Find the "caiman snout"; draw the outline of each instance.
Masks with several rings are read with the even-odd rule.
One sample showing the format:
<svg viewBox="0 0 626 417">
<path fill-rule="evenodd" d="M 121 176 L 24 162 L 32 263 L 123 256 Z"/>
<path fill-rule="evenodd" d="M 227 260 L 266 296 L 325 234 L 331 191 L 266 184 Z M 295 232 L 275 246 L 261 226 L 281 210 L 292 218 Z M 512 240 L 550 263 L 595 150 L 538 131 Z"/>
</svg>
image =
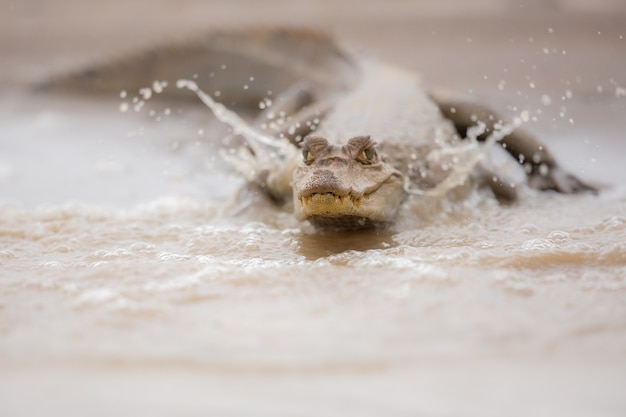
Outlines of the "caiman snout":
<svg viewBox="0 0 626 417">
<path fill-rule="evenodd" d="M 332 192 L 339 189 L 343 188 L 340 180 L 336 177 L 334 172 L 328 168 L 323 170 L 315 170 L 312 175 L 311 181 L 310 188 L 315 188 L 319 190 L 318 192 Z"/>
</svg>

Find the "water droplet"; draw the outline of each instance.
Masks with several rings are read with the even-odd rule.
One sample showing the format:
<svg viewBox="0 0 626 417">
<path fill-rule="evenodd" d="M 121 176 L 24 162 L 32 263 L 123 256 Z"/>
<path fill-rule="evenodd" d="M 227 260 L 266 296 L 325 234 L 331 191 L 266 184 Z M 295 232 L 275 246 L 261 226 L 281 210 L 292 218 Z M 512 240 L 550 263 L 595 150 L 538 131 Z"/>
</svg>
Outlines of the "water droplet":
<svg viewBox="0 0 626 417">
<path fill-rule="evenodd" d="M 520 115 L 520 117 L 523 122 L 528 122 L 530 117 L 529 111 L 527 110 L 523 110 Z"/>
<path fill-rule="evenodd" d="M 149 88 L 145 87 L 147 88 L 142 88 L 139 90 L 139 94 L 142 96 L 143 100 L 149 100 L 152 96 L 152 92 L 151 88 Z"/>
<path fill-rule="evenodd" d="M 166 83 L 162 83 L 157 80 L 155 80 L 152 85 L 152 89 L 154 93 L 158 94 L 162 93 Z"/>
</svg>

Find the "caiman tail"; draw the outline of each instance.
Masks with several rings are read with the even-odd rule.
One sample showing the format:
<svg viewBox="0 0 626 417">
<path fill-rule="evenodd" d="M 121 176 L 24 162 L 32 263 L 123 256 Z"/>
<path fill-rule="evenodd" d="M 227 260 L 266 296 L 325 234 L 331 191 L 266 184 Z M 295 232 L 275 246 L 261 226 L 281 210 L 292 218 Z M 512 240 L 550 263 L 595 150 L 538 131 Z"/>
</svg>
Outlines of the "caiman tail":
<svg viewBox="0 0 626 417">
<path fill-rule="evenodd" d="M 178 79 L 193 79 L 201 89 L 213 94 L 217 91 L 221 102 L 233 101 L 242 106 L 257 106 L 260 100 L 267 96 L 270 90 L 275 96 L 297 82 L 307 82 L 314 91 L 322 95 L 344 91 L 355 82 L 357 69 L 349 53 L 328 36 L 314 31 L 287 29 L 258 29 L 252 30 L 214 32 L 195 41 L 158 47 L 132 55 L 94 66 L 81 71 L 49 80 L 40 86 L 40 90 L 87 94 L 102 93 L 116 98 L 122 90 L 134 95 L 142 88 L 153 86 L 154 81 L 167 82 L 168 86 L 161 94 L 166 97 L 196 99 L 188 90 L 176 89 L 175 84 Z"/>
</svg>

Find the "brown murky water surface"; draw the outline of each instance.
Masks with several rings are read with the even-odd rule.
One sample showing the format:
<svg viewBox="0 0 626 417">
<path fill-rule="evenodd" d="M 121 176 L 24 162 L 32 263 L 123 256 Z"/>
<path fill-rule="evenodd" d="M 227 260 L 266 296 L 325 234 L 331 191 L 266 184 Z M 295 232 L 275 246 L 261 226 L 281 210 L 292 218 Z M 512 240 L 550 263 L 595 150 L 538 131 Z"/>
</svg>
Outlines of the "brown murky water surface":
<svg viewBox="0 0 626 417">
<path fill-rule="evenodd" d="M 110 2 L 96 6 L 70 1 L 4 2 L 0 80 L 0 412 L 4 415 L 108 415 L 463 416 L 621 416 L 626 410 L 626 171 L 622 161 L 626 151 L 626 17 L 624 7 L 607 1 L 590 6 L 581 1 L 515 4 L 495 1 L 431 3 L 387 2 L 353 10 L 351 4 L 272 2 L 260 9 L 257 2 Z M 236 27 L 253 24 L 290 23 L 329 30 L 376 55 L 423 72 L 427 81 L 469 92 L 512 115 L 526 109 L 532 117 L 528 127 L 549 144 L 564 166 L 585 179 L 606 186 L 599 195 L 563 196 L 525 191 L 519 204 L 503 207 L 480 192 L 466 201 L 435 209 L 419 200 L 410 201 L 389 230 L 349 233 L 319 232 L 259 200 L 238 193 L 243 181 L 220 158 L 215 145 L 226 131 L 203 107 L 160 107 L 120 113 L 118 101 L 34 94 L 27 86 L 42 79 L 164 39 L 181 39 L 215 27 Z"/>
</svg>

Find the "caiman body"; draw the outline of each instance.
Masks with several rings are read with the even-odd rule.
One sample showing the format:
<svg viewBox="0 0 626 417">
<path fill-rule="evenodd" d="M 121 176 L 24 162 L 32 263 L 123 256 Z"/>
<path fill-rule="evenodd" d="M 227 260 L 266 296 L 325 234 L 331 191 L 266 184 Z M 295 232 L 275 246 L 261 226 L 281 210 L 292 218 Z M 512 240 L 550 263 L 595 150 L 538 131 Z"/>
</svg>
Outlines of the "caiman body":
<svg viewBox="0 0 626 417">
<path fill-rule="evenodd" d="M 330 227 L 353 227 L 379 225 L 390 222 L 395 216 L 397 209 L 406 196 L 404 178 L 411 177 L 416 181 L 415 171 L 422 160 L 420 181 L 423 186 L 435 186 L 442 178 L 441 165 L 431 166 L 425 162 L 428 153 L 438 147 L 455 145 L 459 140 L 451 122 L 443 117 L 439 109 L 423 88 L 421 81 L 415 73 L 372 60 L 358 60 L 359 81 L 354 88 L 337 98 L 315 131 L 310 133 L 304 140 L 305 157 L 294 173 L 292 181 L 295 213 L 299 219 L 311 221 L 314 225 Z"/>
<path fill-rule="evenodd" d="M 227 105 L 236 101 L 238 108 L 257 106 L 259 102 L 269 104 L 268 94 L 273 94 L 273 104 L 256 116 L 255 129 L 269 140 L 246 137 L 247 145 L 234 162 L 246 172 L 247 178 L 277 202 L 292 202 L 296 216 L 317 226 L 346 229 L 386 225 L 393 221 L 399 207 L 409 194 L 426 194 L 452 177 L 457 164 L 476 165 L 479 175 L 466 175 L 448 189 L 477 180 L 488 185 L 501 200 L 513 200 L 516 195 L 515 186 L 479 163 L 463 161 L 464 153 L 455 151 L 467 145 L 467 131 L 478 122 L 485 125 L 479 141 L 494 131 L 500 118 L 491 110 L 463 98 L 444 96 L 427 90 L 416 73 L 357 54 L 326 36 L 315 32 L 286 30 L 255 30 L 212 34 L 202 41 L 158 49 L 53 82 L 54 87 L 105 91 L 117 94 L 120 90 L 135 91 L 157 80 L 166 80 L 171 86 L 180 78 L 195 78 L 201 90 L 219 93 L 221 101 Z M 561 169 L 544 146 L 526 132 L 519 129 L 501 136 L 500 144 L 525 167 L 530 187 L 570 193 L 591 190 L 588 186 Z M 169 89 L 170 96 L 192 95 L 187 91 Z"/>
</svg>

